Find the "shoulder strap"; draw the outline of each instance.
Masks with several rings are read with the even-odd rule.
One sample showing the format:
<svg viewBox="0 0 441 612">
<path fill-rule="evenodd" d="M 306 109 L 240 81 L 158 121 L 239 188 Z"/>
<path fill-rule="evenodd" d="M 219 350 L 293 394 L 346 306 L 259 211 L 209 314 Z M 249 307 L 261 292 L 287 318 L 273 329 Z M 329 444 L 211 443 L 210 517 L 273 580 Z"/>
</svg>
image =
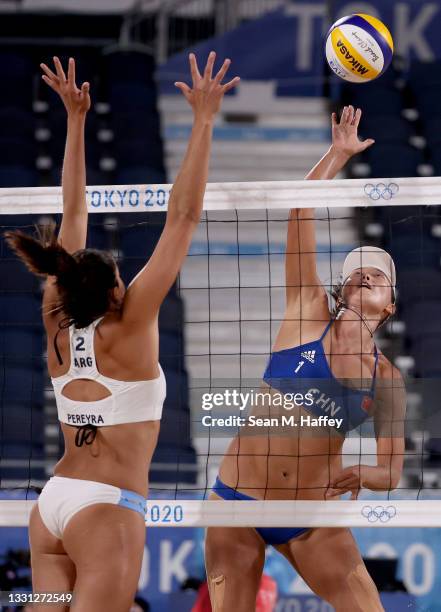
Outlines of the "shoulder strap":
<svg viewBox="0 0 441 612">
<path fill-rule="evenodd" d="M 333 324 L 333 323 L 335 319 L 331 319 L 325 328 L 319 340 L 320 341 L 322 341 L 327 334 L 329 330 Z"/>
</svg>

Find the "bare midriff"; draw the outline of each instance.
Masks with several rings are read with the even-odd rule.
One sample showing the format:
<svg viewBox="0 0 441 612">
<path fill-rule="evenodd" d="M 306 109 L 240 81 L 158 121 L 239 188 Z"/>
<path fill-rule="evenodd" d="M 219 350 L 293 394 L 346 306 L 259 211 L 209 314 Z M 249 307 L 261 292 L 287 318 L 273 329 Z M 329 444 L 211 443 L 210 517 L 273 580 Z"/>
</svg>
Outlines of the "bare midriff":
<svg viewBox="0 0 441 612">
<path fill-rule="evenodd" d="M 76 447 L 75 442 L 77 428 L 61 423 L 65 441 L 65 454 L 57 464 L 54 471 L 54 475 L 77 479 L 88 480 L 110 484 L 117 487 L 133 491 L 146 497 L 148 489 L 148 476 L 151 459 L 156 445 L 160 427 L 160 421 L 147 421 L 99 428 L 93 444 Z"/>
<path fill-rule="evenodd" d="M 260 431 L 257 435 L 244 428 L 241 433 L 232 440 L 221 464 L 219 475 L 223 483 L 251 497 L 258 499 L 289 500 L 302 500 L 324 499 L 333 479 L 342 468 L 342 449 L 344 437 L 331 428 L 323 428 L 314 431 L 309 428 L 298 427 L 294 429 L 286 429 L 282 432 L 269 429 Z M 302 409 L 297 411 L 296 418 L 309 414 Z"/>
</svg>

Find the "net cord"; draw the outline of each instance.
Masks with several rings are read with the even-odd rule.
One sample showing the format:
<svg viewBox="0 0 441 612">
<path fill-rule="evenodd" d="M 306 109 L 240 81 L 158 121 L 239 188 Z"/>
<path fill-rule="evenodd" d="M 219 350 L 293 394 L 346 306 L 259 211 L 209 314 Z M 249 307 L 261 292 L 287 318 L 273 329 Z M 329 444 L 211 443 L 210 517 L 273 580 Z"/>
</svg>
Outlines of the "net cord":
<svg viewBox="0 0 441 612">
<path fill-rule="evenodd" d="M 212 211 L 311 208 L 329 207 L 334 208 L 378 206 L 390 206 L 441 205 L 441 181 L 439 177 L 426 178 L 360 179 L 325 181 L 299 181 L 208 183 L 204 201 L 204 210 Z M 165 212 L 172 185 L 126 185 L 122 186 L 88 186 L 87 191 L 87 199 L 89 211 L 99 213 L 132 212 Z M 0 188 L 0 214 L 56 214 L 62 212 L 62 192 L 60 187 L 37 187 L 33 188 Z"/>
<path fill-rule="evenodd" d="M 334 501 L 228 501 L 206 500 L 152 500 L 147 503 L 146 526 L 151 527 L 207 527 L 211 526 L 224 527 L 310 527 L 424 527 L 441 528 L 441 500 L 382 500 Z M 0 527 L 28 527 L 31 509 L 37 501 L 1 500 L 0 505 Z"/>
</svg>

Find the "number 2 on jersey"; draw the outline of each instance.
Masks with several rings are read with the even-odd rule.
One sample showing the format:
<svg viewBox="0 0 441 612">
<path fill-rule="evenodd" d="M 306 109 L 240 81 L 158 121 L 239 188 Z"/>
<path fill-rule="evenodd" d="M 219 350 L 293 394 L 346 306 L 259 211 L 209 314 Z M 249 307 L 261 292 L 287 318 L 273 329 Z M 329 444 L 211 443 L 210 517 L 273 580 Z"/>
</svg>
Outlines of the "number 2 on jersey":
<svg viewBox="0 0 441 612">
<path fill-rule="evenodd" d="M 78 337 L 77 340 L 75 348 L 76 351 L 84 351 L 86 350 L 84 346 L 85 340 L 85 338 L 83 337 Z"/>
</svg>

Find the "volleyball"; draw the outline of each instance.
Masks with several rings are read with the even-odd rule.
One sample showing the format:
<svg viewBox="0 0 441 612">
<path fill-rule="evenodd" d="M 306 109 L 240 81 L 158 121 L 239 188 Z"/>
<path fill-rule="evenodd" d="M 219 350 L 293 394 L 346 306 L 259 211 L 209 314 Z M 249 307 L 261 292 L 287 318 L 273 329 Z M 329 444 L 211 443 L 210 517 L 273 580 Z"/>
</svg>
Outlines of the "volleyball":
<svg viewBox="0 0 441 612">
<path fill-rule="evenodd" d="M 369 15 L 360 13 L 347 16 L 340 19 L 329 30 L 326 42 L 326 58 L 331 69 L 336 75 L 344 80 L 355 83 L 367 83 L 379 77 L 386 71 L 392 60 L 394 48 L 393 39 L 389 30 L 380 20 Z"/>
</svg>

